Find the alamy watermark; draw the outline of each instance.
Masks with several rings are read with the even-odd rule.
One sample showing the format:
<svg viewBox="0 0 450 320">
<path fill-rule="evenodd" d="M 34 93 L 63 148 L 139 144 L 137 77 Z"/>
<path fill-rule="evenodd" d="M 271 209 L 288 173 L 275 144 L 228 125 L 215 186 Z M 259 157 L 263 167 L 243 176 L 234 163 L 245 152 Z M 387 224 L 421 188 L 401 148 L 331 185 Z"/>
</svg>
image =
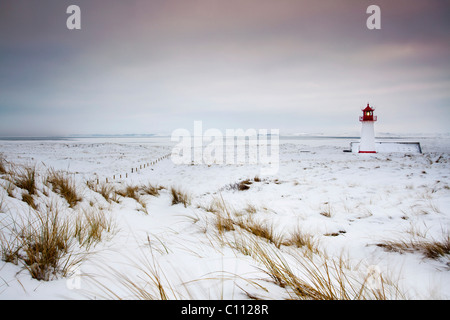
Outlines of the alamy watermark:
<svg viewBox="0 0 450 320">
<path fill-rule="evenodd" d="M 66 13 L 71 15 L 67 18 L 66 25 L 67 29 L 72 30 L 81 30 L 81 8 L 77 5 L 71 5 L 67 7 Z M 377 30 L 381 29 L 381 8 L 377 5 L 370 5 L 366 11 L 367 14 L 371 14 L 366 21 L 366 25 L 369 30 L 377 29 Z"/>
<path fill-rule="evenodd" d="M 81 267 L 78 265 L 69 268 L 68 273 L 68 275 L 66 281 L 66 287 L 70 290 L 77 290 L 81 289 L 82 283 L 82 274 Z"/>
<path fill-rule="evenodd" d="M 67 7 L 66 13 L 71 15 L 67 18 L 66 25 L 67 29 L 72 30 L 80 30 L 81 28 L 81 10 L 79 6 L 75 5 L 71 5 Z"/>
<path fill-rule="evenodd" d="M 366 282 L 367 288 L 374 291 L 381 290 L 383 286 L 382 279 L 381 271 L 378 265 L 371 265 L 367 267 L 366 274 L 367 274 L 366 278 Z"/>
<path fill-rule="evenodd" d="M 377 5 L 371 5 L 367 8 L 366 12 L 367 14 L 371 14 L 368 18 L 366 22 L 366 25 L 369 30 L 372 30 L 377 29 L 377 30 L 381 29 L 381 10 L 379 6 Z"/>
<path fill-rule="evenodd" d="M 194 121 L 194 128 L 193 133 L 186 129 L 182 128 L 174 130 L 171 136 L 171 141 L 177 143 L 172 150 L 171 159 L 175 164 L 238 164 L 260 165 L 260 175 L 272 175 L 277 173 L 279 168 L 279 129 L 273 129 L 269 130 L 265 129 L 226 129 L 224 133 L 218 129 L 212 128 L 203 131 L 203 125 L 202 121 Z"/>
</svg>

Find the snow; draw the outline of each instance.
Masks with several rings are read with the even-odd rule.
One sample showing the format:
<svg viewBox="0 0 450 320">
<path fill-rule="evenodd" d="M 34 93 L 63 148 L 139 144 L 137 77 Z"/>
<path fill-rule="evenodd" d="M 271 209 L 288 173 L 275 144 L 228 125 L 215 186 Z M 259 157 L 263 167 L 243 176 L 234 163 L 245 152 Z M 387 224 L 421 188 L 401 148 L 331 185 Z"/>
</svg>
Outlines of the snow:
<svg viewBox="0 0 450 320">
<path fill-rule="evenodd" d="M 276 232 L 286 235 L 298 228 L 314 236 L 329 257 L 347 256 L 362 274 L 373 267 L 394 279 L 408 299 L 450 299 L 450 267 L 448 254 L 438 259 L 425 258 L 420 252 L 390 252 L 376 245 L 384 241 L 412 239 L 414 233 L 424 235 L 428 239 L 439 239 L 448 234 L 450 223 L 450 204 L 449 171 L 450 137 L 424 137 L 419 139 L 423 153 L 386 152 L 373 154 L 344 153 L 352 139 L 334 138 L 303 139 L 297 136 L 280 140 L 280 165 L 277 173 L 253 182 L 248 190 L 240 191 L 229 186 L 246 179 L 253 179 L 261 173 L 259 165 L 222 164 L 218 165 L 190 164 L 176 165 L 167 157 L 150 166 L 144 165 L 171 153 L 173 145 L 168 137 L 80 138 L 66 140 L 0 141 L 0 152 L 9 162 L 17 164 L 35 164 L 41 174 L 50 167 L 72 173 L 84 198 L 75 209 L 65 208 L 65 213 L 94 204 L 112 217 L 116 228 L 89 251 L 88 258 L 80 263 L 67 277 L 60 276 L 51 281 L 34 280 L 23 266 L 0 261 L 0 299 L 84 299 L 137 298 L 122 281 L 126 276 L 153 292 L 148 275 L 156 270 L 171 299 L 248 299 L 244 291 L 270 299 L 286 299 L 286 290 L 269 282 L 258 261 L 219 242 L 213 227 L 213 215 L 204 209 L 215 199 L 221 199 L 234 210 L 241 211 L 250 206 L 255 207 L 255 218 L 273 224 Z M 117 202 L 108 202 L 86 186 L 86 181 L 107 180 L 117 186 L 136 185 L 149 182 L 166 187 L 158 197 L 145 195 L 146 214 L 134 199 L 122 198 Z M 6 234 L 10 220 L 27 214 L 28 208 L 19 198 L 8 196 L 6 175 L 0 175 L 0 231 Z M 170 186 L 177 186 L 191 194 L 193 202 L 185 207 L 181 204 L 171 205 Z M 281 247 L 282 254 L 296 249 Z"/>
</svg>

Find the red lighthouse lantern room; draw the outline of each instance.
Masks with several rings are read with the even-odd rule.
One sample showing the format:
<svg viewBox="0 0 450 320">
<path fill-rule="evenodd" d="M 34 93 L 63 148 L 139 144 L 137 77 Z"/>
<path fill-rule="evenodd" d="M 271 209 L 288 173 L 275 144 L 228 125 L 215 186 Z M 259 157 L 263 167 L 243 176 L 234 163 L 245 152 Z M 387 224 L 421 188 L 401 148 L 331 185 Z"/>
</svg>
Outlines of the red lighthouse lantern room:
<svg viewBox="0 0 450 320">
<path fill-rule="evenodd" d="M 359 121 L 377 121 L 377 116 L 374 116 L 373 113 L 374 109 L 369 106 L 369 104 L 366 105 L 368 106 L 364 109 L 362 109 L 363 113 L 363 114 L 362 118 L 361 115 Z"/>
</svg>

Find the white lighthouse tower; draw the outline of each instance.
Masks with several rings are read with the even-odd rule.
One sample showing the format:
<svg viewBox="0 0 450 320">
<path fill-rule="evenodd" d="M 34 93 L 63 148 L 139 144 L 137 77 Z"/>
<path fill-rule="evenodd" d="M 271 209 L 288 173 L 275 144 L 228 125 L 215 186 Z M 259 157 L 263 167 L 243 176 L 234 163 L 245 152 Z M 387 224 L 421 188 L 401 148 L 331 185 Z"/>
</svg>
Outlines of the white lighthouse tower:
<svg viewBox="0 0 450 320">
<path fill-rule="evenodd" d="M 377 121 L 377 116 L 374 116 L 373 113 L 374 109 L 367 104 L 367 107 L 364 109 L 362 109 L 364 115 L 358 119 L 362 122 L 361 137 L 359 148 L 359 153 L 376 153 L 375 142 L 374 126 L 374 122 Z"/>
</svg>

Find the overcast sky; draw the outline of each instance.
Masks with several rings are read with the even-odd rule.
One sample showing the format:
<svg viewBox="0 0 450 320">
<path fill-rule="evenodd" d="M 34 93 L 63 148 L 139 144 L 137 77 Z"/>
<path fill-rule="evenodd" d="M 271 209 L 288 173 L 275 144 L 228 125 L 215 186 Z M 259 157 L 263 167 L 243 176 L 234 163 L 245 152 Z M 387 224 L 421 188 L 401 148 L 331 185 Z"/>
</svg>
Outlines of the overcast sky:
<svg viewBox="0 0 450 320">
<path fill-rule="evenodd" d="M 203 120 L 203 128 L 280 129 L 281 133 L 301 132 L 335 134 L 358 132 L 360 111 L 368 102 L 376 107 L 376 132 L 409 133 L 450 133 L 450 2 L 443 0 L 237 0 L 39 0 L 0 0 L 0 136 L 89 134 L 169 133 L 178 128 L 193 130 L 193 120 Z M 368 30 L 366 8 L 373 3 L 381 7 L 381 30 Z M 66 9 L 71 3 L 81 7 L 81 30 L 68 30 Z"/>
</svg>

